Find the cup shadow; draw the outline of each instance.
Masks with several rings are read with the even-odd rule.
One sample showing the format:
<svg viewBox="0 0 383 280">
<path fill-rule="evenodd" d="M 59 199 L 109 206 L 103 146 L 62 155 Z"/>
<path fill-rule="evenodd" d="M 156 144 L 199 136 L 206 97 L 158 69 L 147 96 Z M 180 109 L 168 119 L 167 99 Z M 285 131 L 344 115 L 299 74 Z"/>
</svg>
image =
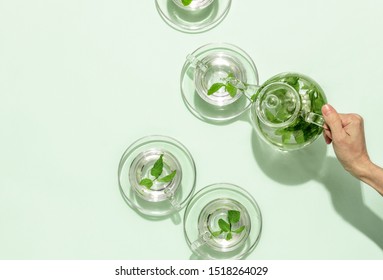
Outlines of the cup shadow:
<svg viewBox="0 0 383 280">
<path fill-rule="evenodd" d="M 326 156 L 327 145 L 319 139 L 307 147 L 301 150 L 289 152 L 282 152 L 275 149 L 259 138 L 253 129 L 252 140 L 253 155 L 259 166 L 266 175 L 272 179 L 284 185 L 291 186 L 295 186 L 312 180 L 320 182 L 330 194 L 332 204 L 336 212 L 346 221 L 356 229 L 362 233 L 383 250 L 383 219 L 375 213 L 365 204 L 362 193 L 362 186 L 361 182 L 346 172 L 336 158 Z"/>
<path fill-rule="evenodd" d="M 175 212 L 167 215 L 161 216 L 152 216 L 143 214 L 143 213 L 136 209 L 136 207 L 132 206 L 131 202 L 127 199 L 121 189 L 120 188 L 120 192 L 122 197 L 125 202 L 129 207 L 132 210 L 136 213 L 142 218 L 149 221 L 162 221 L 168 219 L 169 219 L 175 224 L 173 225 L 177 225 L 181 224 L 182 220 L 182 218 L 180 212 L 180 211 Z"/>
</svg>

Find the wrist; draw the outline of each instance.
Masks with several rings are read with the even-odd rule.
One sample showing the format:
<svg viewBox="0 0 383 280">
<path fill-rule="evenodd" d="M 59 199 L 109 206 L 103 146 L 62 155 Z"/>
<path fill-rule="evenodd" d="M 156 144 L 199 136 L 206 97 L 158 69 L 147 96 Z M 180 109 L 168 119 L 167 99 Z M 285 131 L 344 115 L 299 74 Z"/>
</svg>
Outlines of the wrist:
<svg viewBox="0 0 383 280">
<path fill-rule="evenodd" d="M 362 181 L 374 188 L 377 191 L 383 196 L 383 169 L 376 165 L 372 162 L 370 160 L 361 166 L 361 167 L 358 171 L 358 173 L 354 175 Z"/>
<path fill-rule="evenodd" d="M 367 155 L 362 157 L 361 156 L 358 160 L 354 159 L 353 159 L 352 163 L 347 164 L 343 164 L 345 169 L 355 177 L 361 180 L 370 176 L 371 172 L 371 171 L 374 167 L 374 165 Z"/>
</svg>

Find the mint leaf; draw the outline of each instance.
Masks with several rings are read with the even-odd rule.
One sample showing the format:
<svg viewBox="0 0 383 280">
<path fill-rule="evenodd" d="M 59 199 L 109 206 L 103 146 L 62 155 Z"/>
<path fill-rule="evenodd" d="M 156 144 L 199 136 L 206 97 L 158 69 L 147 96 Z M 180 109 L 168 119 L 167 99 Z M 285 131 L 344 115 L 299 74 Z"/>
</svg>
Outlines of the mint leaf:
<svg viewBox="0 0 383 280">
<path fill-rule="evenodd" d="M 221 88 L 225 86 L 225 84 L 221 83 L 214 83 L 208 90 L 207 95 L 211 95 L 218 91 Z"/>
<path fill-rule="evenodd" d="M 228 219 L 230 224 L 234 224 L 238 222 L 239 222 L 240 218 L 240 212 L 236 210 L 229 210 L 228 213 Z"/>
<path fill-rule="evenodd" d="M 231 228 L 230 230 L 230 224 L 223 220 L 224 219 L 219 219 L 218 224 L 221 230 L 225 232 L 230 232 Z"/>
<path fill-rule="evenodd" d="M 237 88 L 230 83 L 228 83 L 225 87 L 226 90 L 232 98 L 233 97 L 237 94 Z"/>
<path fill-rule="evenodd" d="M 161 174 L 163 170 L 163 154 L 162 154 L 159 159 L 155 162 L 150 172 L 151 172 L 151 175 L 155 177 L 157 179 Z"/>
<path fill-rule="evenodd" d="M 283 144 L 289 144 L 290 142 L 290 140 L 292 132 L 290 131 L 285 131 L 282 135 L 282 140 Z"/>
<path fill-rule="evenodd" d="M 300 144 L 305 142 L 304 132 L 301 130 L 297 130 L 299 131 L 295 131 L 293 135 L 297 144 Z"/>
<path fill-rule="evenodd" d="M 158 178 L 158 182 L 168 182 L 173 181 L 171 180 L 175 177 L 176 173 L 176 170 L 173 171 L 168 175 L 159 179 Z"/>
<path fill-rule="evenodd" d="M 233 232 L 238 234 L 241 233 L 245 228 L 245 226 L 244 225 L 242 226 L 237 229 L 231 232 Z"/>
<path fill-rule="evenodd" d="M 229 232 L 226 237 L 226 240 L 228 240 L 232 239 L 232 234 L 233 233 Z"/>
<path fill-rule="evenodd" d="M 221 231 L 217 231 L 210 233 L 213 235 L 211 236 L 218 237 L 223 231 L 222 230 Z"/>
<path fill-rule="evenodd" d="M 235 79 L 235 77 L 234 73 L 230 72 L 229 73 L 227 77 L 227 78 L 231 78 Z"/>
<path fill-rule="evenodd" d="M 295 76 L 289 76 L 285 78 L 285 82 L 292 86 L 296 85 L 298 83 L 299 77 Z"/>
<path fill-rule="evenodd" d="M 255 102 L 258 96 L 258 93 L 254 94 L 253 94 L 250 99 L 251 99 L 252 102 Z"/>
<path fill-rule="evenodd" d="M 272 112 L 271 112 L 267 109 L 266 108 L 264 112 L 267 119 L 269 121 L 273 123 L 277 123 L 276 120 L 276 118 Z"/>
<path fill-rule="evenodd" d="M 182 0 L 182 4 L 185 6 L 187 6 L 191 4 L 192 0 Z"/>
<path fill-rule="evenodd" d="M 148 188 L 149 190 L 153 185 L 153 181 L 151 179 L 146 178 L 142 179 L 139 183 L 139 184 Z"/>
</svg>

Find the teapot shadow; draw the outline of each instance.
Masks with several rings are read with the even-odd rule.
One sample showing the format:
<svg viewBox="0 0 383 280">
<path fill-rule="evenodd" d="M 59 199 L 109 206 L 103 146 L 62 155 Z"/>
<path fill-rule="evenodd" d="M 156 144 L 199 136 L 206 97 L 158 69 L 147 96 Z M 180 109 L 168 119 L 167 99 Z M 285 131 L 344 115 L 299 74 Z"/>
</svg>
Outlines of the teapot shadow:
<svg viewBox="0 0 383 280">
<path fill-rule="evenodd" d="M 346 172 L 336 158 L 326 156 L 326 144 L 320 139 L 302 150 L 290 152 L 282 152 L 275 149 L 259 138 L 253 130 L 252 139 L 252 145 L 254 157 L 262 171 L 272 179 L 284 185 L 292 186 L 297 185 L 313 180 L 323 184 L 330 195 L 333 206 L 336 212 L 346 221 L 356 229 L 367 237 L 383 250 L 383 219 L 371 210 L 365 203 L 363 199 L 361 182 Z"/>
<path fill-rule="evenodd" d="M 298 185 L 311 180 L 317 174 L 324 162 L 326 153 L 326 145 L 321 141 L 316 141 L 310 145 L 303 149 L 289 152 L 280 151 L 272 147 L 259 138 L 255 130 L 253 129 L 251 140 L 253 153 L 254 157 L 262 171 L 272 179 L 282 184 L 293 186 Z"/>
<path fill-rule="evenodd" d="M 383 219 L 371 210 L 364 202 L 362 191 L 362 185 L 360 181 L 353 177 L 345 171 L 336 158 L 327 158 L 322 171 L 321 175 L 317 180 L 322 183 L 330 194 L 332 203 L 337 213 L 347 222 L 366 236 L 383 250 Z"/>
</svg>

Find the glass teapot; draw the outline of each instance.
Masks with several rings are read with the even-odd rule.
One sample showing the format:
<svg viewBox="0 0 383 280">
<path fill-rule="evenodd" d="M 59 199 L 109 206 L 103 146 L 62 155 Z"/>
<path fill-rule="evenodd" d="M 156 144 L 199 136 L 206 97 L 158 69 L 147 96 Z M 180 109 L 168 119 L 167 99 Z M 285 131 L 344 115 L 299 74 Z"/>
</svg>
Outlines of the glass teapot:
<svg viewBox="0 0 383 280">
<path fill-rule="evenodd" d="M 323 105 L 327 103 L 326 97 L 321 87 L 313 79 L 301 74 L 288 72 L 277 75 L 264 82 L 253 97 L 254 102 L 251 107 L 251 119 L 254 127 L 260 136 L 267 142 L 277 147 L 282 150 L 293 150 L 301 148 L 311 143 L 320 136 L 324 125 L 324 120 L 321 114 L 321 109 Z"/>
</svg>

